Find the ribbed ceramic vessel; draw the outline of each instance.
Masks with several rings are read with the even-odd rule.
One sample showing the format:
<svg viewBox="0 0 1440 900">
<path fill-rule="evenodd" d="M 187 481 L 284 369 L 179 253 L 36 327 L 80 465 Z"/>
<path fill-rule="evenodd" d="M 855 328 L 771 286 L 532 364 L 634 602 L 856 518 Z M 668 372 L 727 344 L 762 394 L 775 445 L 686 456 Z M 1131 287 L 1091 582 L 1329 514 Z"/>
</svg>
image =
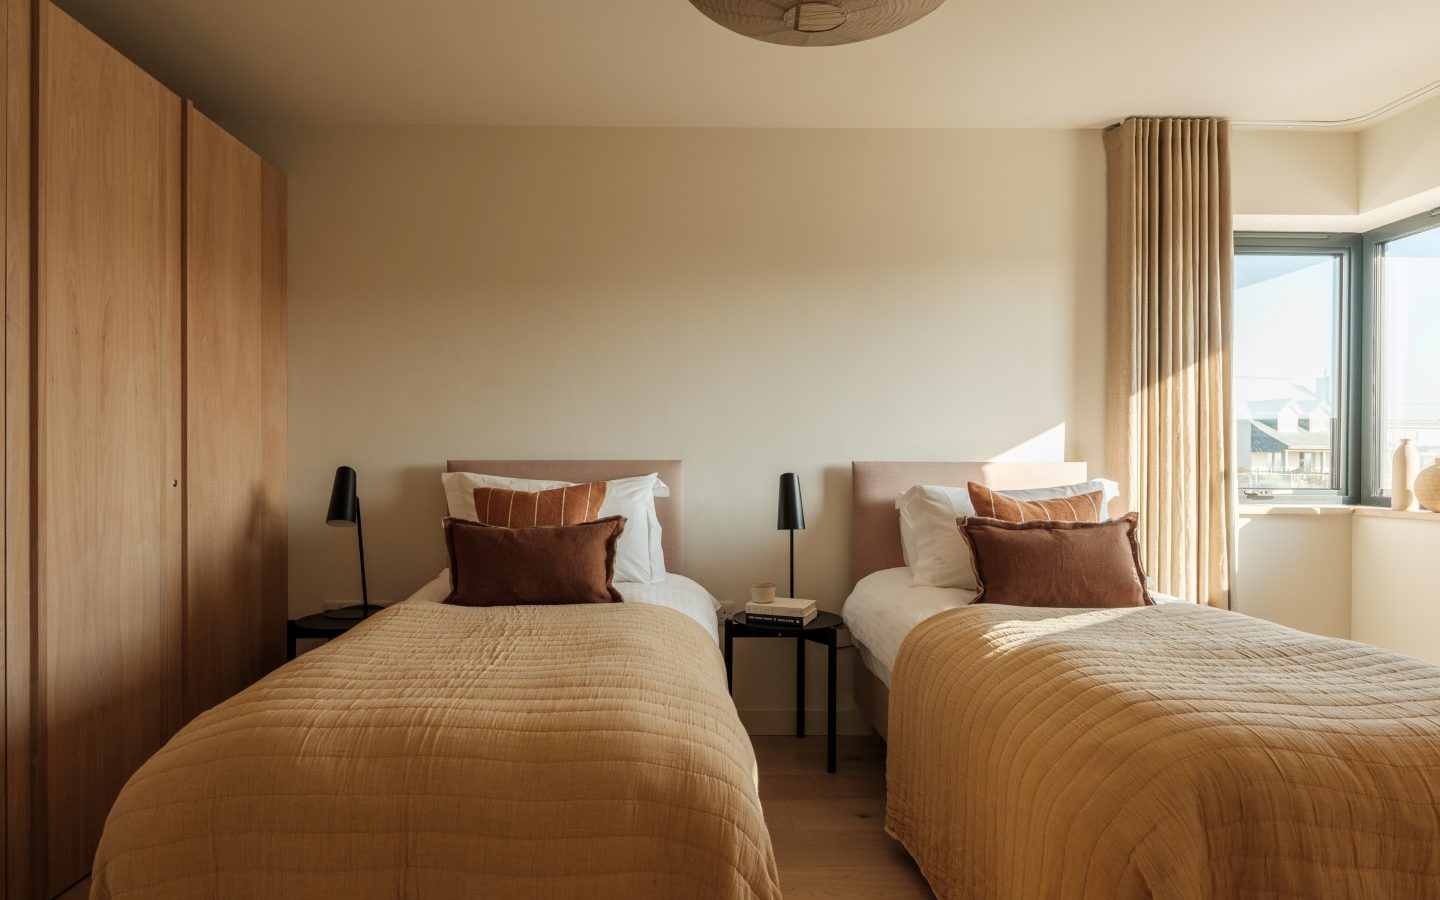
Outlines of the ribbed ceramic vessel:
<svg viewBox="0 0 1440 900">
<path fill-rule="evenodd" d="M 1432 460 L 1432 465 L 1420 472 L 1416 479 L 1414 487 L 1414 493 L 1420 505 L 1432 512 L 1440 512 L 1440 456 Z"/>
<path fill-rule="evenodd" d="M 715 22 L 736 33 L 766 42 L 795 46 L 828 46 L 859 42 L 891 33 L 912 24 L 935 10 L 945 0 L 826 0 L 822 2 L 786 0 L 691 0 L 693 5 Z"/>
</svg>

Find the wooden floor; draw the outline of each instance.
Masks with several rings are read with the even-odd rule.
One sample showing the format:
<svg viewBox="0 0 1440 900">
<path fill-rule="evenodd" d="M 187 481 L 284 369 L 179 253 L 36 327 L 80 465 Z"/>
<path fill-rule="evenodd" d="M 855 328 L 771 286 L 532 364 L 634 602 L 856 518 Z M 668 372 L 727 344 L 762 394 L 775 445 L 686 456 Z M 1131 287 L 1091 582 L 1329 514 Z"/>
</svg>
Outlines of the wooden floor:
<svg viewBox="0 0 1440 900">
<path fill-rule="evenodd" d="M 777 858 L 782 891 L 786 900 L 809 900 L 813 898 L 885 898 L 889 900 L 933 900 L 933 894 L 907 852 L 884 832 L 885 783 L 884 770 L 884 745 L 869 737 L 840 737 L 836 775 L 825 772 L 825 742 L 823 737 L 755 736 L 753 740 L 759 767 L 761 798 Z"/>
<path fill-rule="evenodd" d="M 837 774 L 826 774 L 824 737 L 755 736 L 753 740 L 759 767 L 761 796 L 778 863 L 782 891 L 786 900 L 809 900 L 813 898 L 854 898 L 896 900 L 933 900 L 933 894 L 906 851 L 884 833 L 885 780 L 884 771 L 884 745 L 868 737 L 839 737 Z M 88 895 L 88 878 L 62 896 L 62 900 L 80 900 Z"/>
</svg>

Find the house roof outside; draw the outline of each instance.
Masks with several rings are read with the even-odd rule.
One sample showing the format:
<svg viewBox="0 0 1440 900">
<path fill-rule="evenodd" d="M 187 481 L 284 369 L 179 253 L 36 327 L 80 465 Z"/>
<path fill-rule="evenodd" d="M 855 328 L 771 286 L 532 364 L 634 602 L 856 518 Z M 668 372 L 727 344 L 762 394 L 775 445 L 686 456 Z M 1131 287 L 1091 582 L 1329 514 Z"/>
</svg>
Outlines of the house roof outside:
<svg viewBox="0 0 1440 900">
<path fill-rule="evenodd" d="M 1304 451 L 1331 451 L 1331 435 L 1329 431 L 1279 431 L 1252 419 L 1251 424 L 1250 449 L 1254 452 L 1281 452 L 1289 450 Z"/>
</svg>

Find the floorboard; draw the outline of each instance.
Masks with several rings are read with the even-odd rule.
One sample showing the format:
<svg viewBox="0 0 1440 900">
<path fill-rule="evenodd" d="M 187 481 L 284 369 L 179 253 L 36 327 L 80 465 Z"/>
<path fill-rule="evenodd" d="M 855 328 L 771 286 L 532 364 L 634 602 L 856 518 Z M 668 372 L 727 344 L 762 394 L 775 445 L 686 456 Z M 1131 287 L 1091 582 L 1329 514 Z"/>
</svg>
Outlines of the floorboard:
<svg viewBox="0 0 1440 900">
<path fill-rule="evenodd" d="M 889 900 L 933 900 L 933 895 L 918 869 L 904 849 L 884 832 L 885 781 L 883 744 L 869 737 L 840 737 L 836 775 L 826 774 L 824 737 L 757 736 L 753 738 L 760 774 L 760 793 L 777 858 L 782 890 L 786 900 L 810 900 L 814 898 L 885 898 Z"/>
</svg>

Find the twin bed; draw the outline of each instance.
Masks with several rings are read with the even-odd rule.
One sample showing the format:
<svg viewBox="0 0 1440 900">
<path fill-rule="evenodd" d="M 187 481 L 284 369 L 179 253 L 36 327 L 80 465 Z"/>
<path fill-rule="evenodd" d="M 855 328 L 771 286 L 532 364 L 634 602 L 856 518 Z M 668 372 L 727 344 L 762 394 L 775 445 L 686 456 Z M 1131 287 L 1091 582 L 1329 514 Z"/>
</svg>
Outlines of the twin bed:
<svg viewBox="0 0 1440 900">
<path fill-rule="evenodd" d="M 1083 482 L 1085 468 L 1069 464 L 855 463 L 852 565 L 857 584 L 845 611 L 858 652 L 856 697 L 887 742 L 887 830 L 905 845 L 941 898 L 1440 897 L 1440 669 L 1359 643 L 1320 638 L 1235 613 L 1175 602 L 1120 609 L 1067 610 L 975 604 L 969 591 L 912 586 L 900 545 L 895 498 L 915 484 L 1027 488 Z"/>
<path fill-rule="evenodd" d="M 132 778 L 112 810 L 95 864 L 92 897 L 780 897 L 778 875 L 758 796 L 753 752 L 726 689 L 712 596 L 681 575 L 682 466 L 672 462 L 559 463 L 453 462 L 450 470 L 580 482 L 658 471 L 671 494 L 655 501 L 669 574 L 660 584 L 617 585 L 628 602 L 575 606 L 468 608 L 445 605 L 449 576 L 195 719 Z M 1009 490 L 1084 481 L 1083 465 L 855 463 L 852 570 L 858 585 L 845 610 L 857 649 L 856 698 L 888 744 L 888 829 L 912 854 L 941 898 L 1440 897 L 1440 670 L 1360 644 L 1315 637 L 1232 613 L 1178 603 L 1120 609 L 1057 610 L 976 604 L 964 589 L 913 587 L 900 545 L 895 500 L 910 485 L 978 483 Z"/>
<path fill-rule="evenodd" d="M 472 608 L 447 605 L 448 575 L 332 642 L 302 656 L 189 724 L 130 779 L 109 816 L 92 875 L 92 898 L 423 898 L 779 897 L 778 874 L 758 798 L 753 750 L 726 689 L 713 597 L 682 575 L 683 466 L 674 461 L 564 462 L 453 461 L 449 470 L 583 483 L 658 471 L 670 494 L 654 499 L 669 575 L 657 584 L 618 585 L 628 603 Z"/>
</svg>

